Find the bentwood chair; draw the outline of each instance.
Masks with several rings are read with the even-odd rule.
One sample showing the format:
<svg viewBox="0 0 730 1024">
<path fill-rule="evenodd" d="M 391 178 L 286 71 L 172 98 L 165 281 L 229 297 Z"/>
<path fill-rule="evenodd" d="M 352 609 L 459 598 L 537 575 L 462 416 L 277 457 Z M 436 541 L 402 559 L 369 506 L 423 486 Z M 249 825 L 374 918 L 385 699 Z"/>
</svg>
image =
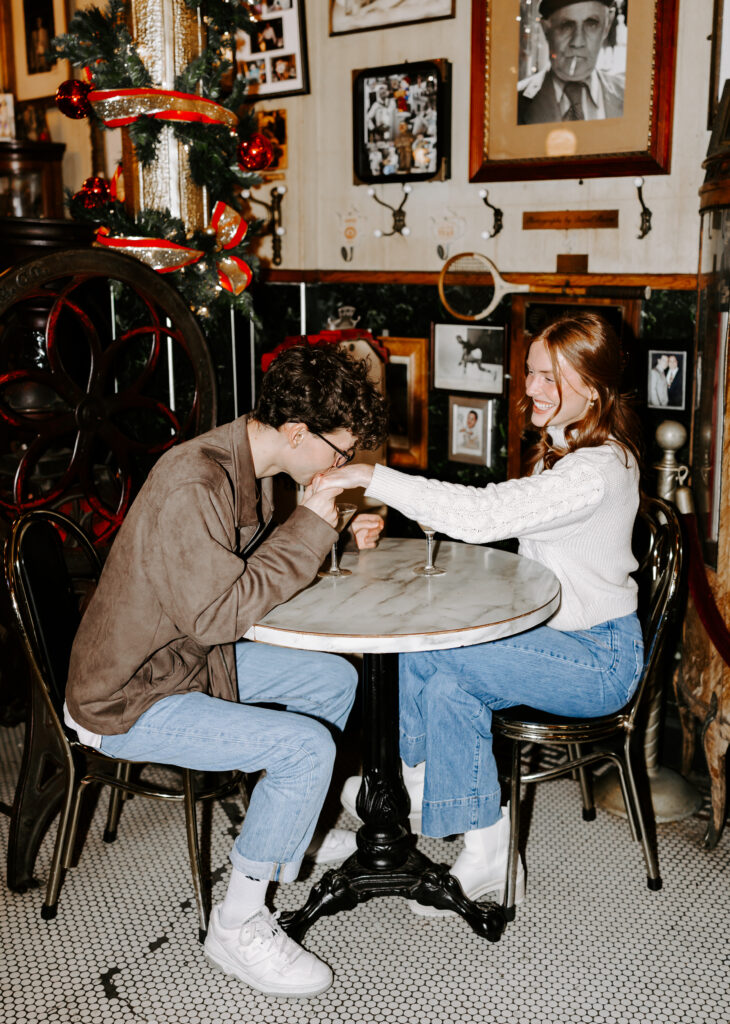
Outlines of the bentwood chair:
<svg viewBox="0 0 730 1024">
<path fill-rule="evenodd" d="M 216 787 L 196 793 L 196 772 L 158 765 L 182 776 L 181 788 L 142 779 L 145 770 L 156 767 L 113 758 L 80 743 L 74 731 L 67 728 L 63 721 L 64 692 L 72 643 L 80 621 L 78 589 L 69 570 L 69 562 L 86 564 L 82 582 L 93 588 L 101 569 L 97 552 L 79 526 L 67 516 L 50 510 L 32 510 L 15 519 L 5 550 L 5 573 L 18 631 L 29 665 L 31 693 L 23 760 L 12 811 L 8 858 L 8 885 L 21 891 L 33 884 L 32 878 L 23 885 L 13 885 L 13 861 L 20 850 L 33 866 L 41 840 L 54 816 L 61 811 L 42 913 L 43 919 L 55 918 L 63 874 L 72 865 L 83 794 L 92 783 L 111 786 L 105 841 L 115 840 L 124 794 L 184 803 L 190 864 L 198 914 L 201 942 L 206 930 L 208 902 L 202 881 L 196 810 L 196 802 L 221 797 L 238 787 L 246 802 L 240 773 L 227 774 L 223 783 L 217 773 L 209 773 Z"/>
<path fill-rule="evenodd" d="M 634 552 L 640 565 L 635 575 L 639 588 L 639 613 L 645 645 L 644 666 L 638 688 L 629 703 L 613 715 L 583 719 L 555 716 L 522 705 L 493 712 L 493 732 L 511 741 L 510 807 L 511 833 L 504 907 L 509 921 L 515 917 L 514 902 L 519 850 L 521 785 L 546 781 L 568 774 L 577 775 L 581 787 L 584 820 L 596 818 L 587 766 L 610 761 L 617 770 L 632 837 L 641 843 L 646 866 L 648 888 L 654 891 L 662 886 L 655 846 L 655 823 L 644 759 L 643 741 L 648 710 L 661 695 L 662 683 L 661 668 L 666 645 L 677 610 L 682 556 L 680 525 L 675 507 L 658 498 L 642 498 L 634 532 Z M 565 748 L 567 757 L 556 765 L 522 774 L 523 747 L 530 745 Z M 600 748 L 583 752 L 585 744 L 601 744 Z M 612 750 L 611 741 L 622 740 Z"/>
</svg>

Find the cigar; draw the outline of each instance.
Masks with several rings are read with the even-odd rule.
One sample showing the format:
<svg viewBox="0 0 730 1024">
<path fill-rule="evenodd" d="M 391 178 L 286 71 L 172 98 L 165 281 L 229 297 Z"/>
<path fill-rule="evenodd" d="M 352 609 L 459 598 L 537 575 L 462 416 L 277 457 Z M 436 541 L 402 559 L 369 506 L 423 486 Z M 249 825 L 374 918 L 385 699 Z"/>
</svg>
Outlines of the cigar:
<svg viewBox="0 0 730 1024">
<path fill-rule="evenodd" d="M 578 58 L 575 55 L 572 59 L 569 69 L 569 73 L 571 76 L 574 75 Z"/>
</svg>

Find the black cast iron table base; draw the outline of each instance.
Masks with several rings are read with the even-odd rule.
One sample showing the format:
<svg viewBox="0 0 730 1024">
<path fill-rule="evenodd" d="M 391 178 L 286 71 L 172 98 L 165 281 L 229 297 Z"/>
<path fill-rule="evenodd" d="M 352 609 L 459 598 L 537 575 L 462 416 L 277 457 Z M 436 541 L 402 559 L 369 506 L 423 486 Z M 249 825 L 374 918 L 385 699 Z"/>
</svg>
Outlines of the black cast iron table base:
<svg viewBox="0 0 730 1024">
<path fill-rule="evenodd" d="M 319 917 L 354 908 L 357 904 L 378 896 L 403 896 L 423 904 L 451 910 L 463 917 L 477 934 L 491 941 L 498 941 L 507 923 L 503 908 L 494 902 L 475 902 L 468 899 L 446 865 L 437 865 L 415 848 L 415 841 L 405 827 L 409 811 L 409 800 L 401 777 L 398 747 L 398 681 L 397 654 L 364 655 L 363 677 L 363 782 L 357 800 L 357 811 L 363 822 L 357 836 L 358 850 L 338 868 L 328 871 L 312 889 L 305 905 L 298 910 L 281 915 L 281 924 L 290 936 L 298 941 Z"/>
</svg>

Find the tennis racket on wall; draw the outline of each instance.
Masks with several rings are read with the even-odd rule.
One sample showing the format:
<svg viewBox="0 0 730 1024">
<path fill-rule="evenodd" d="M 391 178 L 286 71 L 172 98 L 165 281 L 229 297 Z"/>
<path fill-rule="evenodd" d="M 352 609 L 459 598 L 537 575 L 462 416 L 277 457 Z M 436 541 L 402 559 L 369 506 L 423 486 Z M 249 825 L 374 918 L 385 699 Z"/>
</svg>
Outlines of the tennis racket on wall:
<svg viewBox="0 0 730 1024">
<path fill-rule="evenodd" d="M 615 298 L 649 298 L 652 290 L 648 287 L 607 286 L 573 287 L 537 287 L 526 284 L 519 284 L 503 278 L 495 264 L 487 257 L 479 253 L 470 252 L 457 254 L 447 260 L 440 272 L 437 284 L 440 298 L 444 307 L 453 316 L 464 321 L 479 321 L 487 318 L 497 307 L 505 295 L 530 292 L 545 294 L 559 294 Z"/>
</svg>

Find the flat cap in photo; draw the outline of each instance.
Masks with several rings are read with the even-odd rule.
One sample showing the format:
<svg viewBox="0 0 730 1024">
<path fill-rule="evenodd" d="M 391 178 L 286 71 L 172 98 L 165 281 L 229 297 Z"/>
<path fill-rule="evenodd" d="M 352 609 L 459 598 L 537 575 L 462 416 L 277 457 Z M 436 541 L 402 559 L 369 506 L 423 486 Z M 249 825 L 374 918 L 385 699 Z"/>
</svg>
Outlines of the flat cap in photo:
<svg viewBox="0 0 730 1024">
<path fill-rule="evenodd" d="M 565 7 L 570 6 L 581 0 L 541 0 L 539 13 L 542 18 L 549 18 L 555 11 Z M 604 6 L 610 7 L 615 6 L 615 0 L 595 0 L 604 4 Z"/>
</svg>

